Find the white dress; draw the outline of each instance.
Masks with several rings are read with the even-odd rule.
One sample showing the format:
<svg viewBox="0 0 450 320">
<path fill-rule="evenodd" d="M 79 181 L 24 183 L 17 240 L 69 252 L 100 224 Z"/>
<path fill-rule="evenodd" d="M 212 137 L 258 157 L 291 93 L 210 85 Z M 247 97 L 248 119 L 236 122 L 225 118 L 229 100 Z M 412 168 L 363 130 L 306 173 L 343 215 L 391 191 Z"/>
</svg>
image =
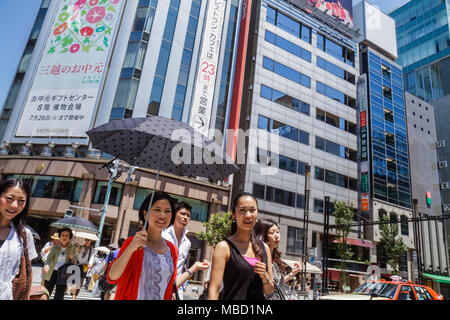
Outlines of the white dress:
<svg viewBox="0 0 450 320">
<path fill-rule="evenodd" d="M 14 226 L 11 222 L 11 230 L 0 249 L 0 300 L 13 300 L 12 287 L 12 282 L 17 273 L 19 272 L 21 256 L 23 252 L 23 246 Z M 32 234 L 29 229 L 25 228 L 27 239 L 28 254 L 30 261 L 37 257 L 38 255 L 35 248 Z"/>
</svg>

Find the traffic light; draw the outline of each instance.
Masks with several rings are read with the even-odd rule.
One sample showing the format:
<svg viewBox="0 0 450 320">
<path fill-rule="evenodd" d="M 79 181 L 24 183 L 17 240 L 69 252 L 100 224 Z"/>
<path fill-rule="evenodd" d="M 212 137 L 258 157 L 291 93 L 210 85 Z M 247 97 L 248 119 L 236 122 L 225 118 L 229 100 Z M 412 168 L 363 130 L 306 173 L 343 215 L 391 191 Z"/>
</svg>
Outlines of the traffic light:
<svg viewBox="0 0 450 320">
<path fill-rule="evenodd" d="M 426 192 L 426 203 L 428 208 L 430 208 L 432 203 L 431 192 Z"/>
</svg>

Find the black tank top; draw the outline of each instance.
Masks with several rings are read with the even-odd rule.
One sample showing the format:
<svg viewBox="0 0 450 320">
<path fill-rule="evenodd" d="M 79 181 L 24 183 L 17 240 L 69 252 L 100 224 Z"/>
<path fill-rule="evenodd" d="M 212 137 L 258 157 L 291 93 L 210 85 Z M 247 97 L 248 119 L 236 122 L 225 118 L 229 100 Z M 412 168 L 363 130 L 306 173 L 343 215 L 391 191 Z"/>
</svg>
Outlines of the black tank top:
<svg viewBox="0 0 450 320">
<path fill-rule="evenodd" d="M 262 281 L 259 275 L 254 272 L 254 268 L 249 264 L 230 240 L 225 239 L 229 246 L 230 250 L 230 256 L 225 267 L 223 279 L 223 288 L 220 299 L 223 300 L 265 300 Z M 267 258 L 265 248 L 262 242 L 258 241 L 260 247 L 263 255 L 263 261 L 266 265 L 266 271 L 267 269 Z"/>
</svg>

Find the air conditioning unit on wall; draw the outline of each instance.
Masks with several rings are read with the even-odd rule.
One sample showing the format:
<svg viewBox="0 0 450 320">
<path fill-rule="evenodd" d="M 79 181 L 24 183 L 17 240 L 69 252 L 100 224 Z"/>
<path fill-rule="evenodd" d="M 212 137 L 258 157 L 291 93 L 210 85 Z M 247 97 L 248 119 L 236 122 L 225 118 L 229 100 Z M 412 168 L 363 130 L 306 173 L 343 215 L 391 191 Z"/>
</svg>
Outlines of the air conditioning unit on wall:
<svg viewBox="0 0 450 320">
<path fill-rule="evenodd" d="M 446 144 L 445 140 L 441 140 L 443 141 L 438 141 L 436 144 L 437 148 L 441 148 L 446 146 Z"/>
<path fill-rule="evenodd" d="M 441 189 L 450 189 L 450 182 L 441 182 Z"/>
</svg>

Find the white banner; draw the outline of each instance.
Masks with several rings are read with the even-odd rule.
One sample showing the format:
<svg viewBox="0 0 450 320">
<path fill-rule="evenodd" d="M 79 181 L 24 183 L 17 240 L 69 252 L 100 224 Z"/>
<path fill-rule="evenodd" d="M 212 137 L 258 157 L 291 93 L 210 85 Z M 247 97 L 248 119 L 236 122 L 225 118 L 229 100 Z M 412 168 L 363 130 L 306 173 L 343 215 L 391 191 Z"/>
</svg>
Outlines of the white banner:
<svg viewBox="0 0 450 320">
<path fill-rule="evenodd" d="M 208 9 L 206 16 L 206 21 L 197 73 L 198 77 L 196 82 L 190 115 L 190 125 L 202 133 L 206 135 L 209 131 L 212 110 L 212 106 L 218 63 L 223 26 L 226 7 L 226 0 L 209 0 Z"/>
<path fill-rule="evenodd" d="M 96 106 L 107 60 L 114 37 L 124 0 L 61 0 L 54 20 L 38 67 L 16 132 L 16 136 L 47 137 L 88 137 L 85 133 L 89 128 Z"/>
</svg>

